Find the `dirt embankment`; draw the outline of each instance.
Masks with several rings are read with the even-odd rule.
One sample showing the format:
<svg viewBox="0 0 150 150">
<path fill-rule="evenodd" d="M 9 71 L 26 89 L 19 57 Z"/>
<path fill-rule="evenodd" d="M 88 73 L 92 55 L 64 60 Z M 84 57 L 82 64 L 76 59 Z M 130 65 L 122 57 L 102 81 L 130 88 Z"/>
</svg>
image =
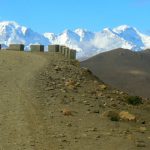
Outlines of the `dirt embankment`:
<svg viewBox="0 0 150 150">
<path fill-rule="evenodd" d="M 109 150 L 124 150 L 149 149 L 150 145 L 150 132 L 149 128 L 150 124 L 150 103 L 144 99 L 143 104 L 137 106 L 128 105 L 126 101 L 127 94 L 111 88 L 105 85 L 95 77 L 86 69 L 80 68 L 78 62 L 65 60 L 60 54 L 52 54 L 13 52 L 0 52 L 0 132 L 0 149 L 5 150 L 64 150 L 96 150 L 100 149 Z M 124 110 L 137 117 L 131 121 L 120 120 L 112 121 L 107 113 L 114 112 L 120 112 Z"/>
</svg>

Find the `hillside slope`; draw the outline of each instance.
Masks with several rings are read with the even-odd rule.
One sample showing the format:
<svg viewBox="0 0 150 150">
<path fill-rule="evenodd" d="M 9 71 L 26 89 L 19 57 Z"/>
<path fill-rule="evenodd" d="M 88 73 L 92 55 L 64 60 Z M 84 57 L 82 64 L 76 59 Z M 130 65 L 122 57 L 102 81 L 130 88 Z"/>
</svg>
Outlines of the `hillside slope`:
<svg viewBox="0 0 150 150">
<path fill-rule="evenodd" d="M 1 51 L 0 54 L 0 130 L 0 149 L 9 150 L 25 149 L 30 150 L 92 150 L 104 149 L 107 150 L 135 150 L 138 148 L 143 148 L 148 150 L 150 145 L 149 140 L 150 133 L 149 129 L 150 121 L 150 102 L 146 100 L 143 100 L 143 104 L 136 106 L 127 105 L 126 100 L 127 94 L 111 88 L 105 85 L 95 77 L 87 70 L 78 66 L 78 62 L 74 61 L 68 61 L 58 54 L 30 53 L 10 51 Z M 124 120 L 112 121 L 103 114 L 109 110 L 118 111 L 125 110 L 136 116 L 136 121 L 122 121 Z"/>
<path fill-rule="evenodd" d="M 85 66 L 92 70 L 94 74 L 100 78 L 105 82 L 115 87 L 130 93 L 130 94 L 137 95 L 145 97 L 150 97 L 150 91 L 149 93 L 150 85 L 150 66 L 149 68 L 150 63 L 150 59 L 149 50 L 148 50 L 141 52 L 133 52 L 129 50 L 123 49 L 117 49 L 109 52 L 103 53 L 96 56 L 88 60 L 82 62 L 82 66 Z"/>
</svg>

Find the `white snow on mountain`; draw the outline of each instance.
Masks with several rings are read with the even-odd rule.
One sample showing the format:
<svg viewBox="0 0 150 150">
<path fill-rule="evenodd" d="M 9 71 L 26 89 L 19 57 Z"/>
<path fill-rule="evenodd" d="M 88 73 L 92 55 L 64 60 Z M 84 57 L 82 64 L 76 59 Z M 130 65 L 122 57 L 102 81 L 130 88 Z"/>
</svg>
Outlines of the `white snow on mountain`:
<svg viewBox="0 0 150 150">
<path fill-rule="evenodd" d="M 79 28 L 73 31 L 71 30 L 66 30 L 61 33 L 57 35 L 51 32 L 44 33 L 43 35 L 33 31 L 32 29 L 22 26 L 15 22 L 11 21 L 2 21 L 4 22 L 0 22 L 0 43 L 3 47 L 7 46 L 12 43 L 21 43 L 26 45 L 26 48 L 29 48 L 30 44 L 42 44 L 46 46 L 50 44 L 57 44 L 64 45 L 77 50 L 77 56 L 79 59 L 83 58 L 87 58 L 102 52 L 111 50 L 117 48 L 126 48 L 134 51 L 138 51 L 150 48 L 150 36 L 144 34 L 140 32 L 135 28 L 127 25 L 123 25 L 115 28 L 114 29 L 106 28 L 101 31 L 97 32 L 92 32 L 85 29 L 83 29 Z"/>
<path fill-rule="evenodd" d="M 7 45 L 8 46 L 10 44 L 17 43 L 15 44 L 19 43 L 24 44 L 27 46 L 29 46 L 31 44 L 43 44 L 48 45 L 50 43 L 48 39 L 42 35 L 36 32 L 35 32 L 29 28 L 27 28 L 23 26 L 21 26 L 15 22 L 12 22 L 6 21 L 4 22 L 0 22 L 0 43 L 3 44 Z"/>
<path fill-rule="evenodd" d="M 112 30 L 120 36 L 118 37 L 121 37 L 129 43 L 131 43 L 133 45 L 132 49 L 134 49 L 136 51 L 143 49 L 145 47 L 140 35 L 137 30 L 138 29 L 125 25 L 121 25 L 123 26 L 120 26 L 116 28 L 115 28 Z"/>
<path fill-rule="evenodd" d="M 43 33 L 44 37 L 48 38 L 48 39 L 51 43 L 56 40 L 56 35 L 53 33 L 44 33 L 44 35 Z"/>
<path fill-rule="evenodd" d="M 87 30 L 78 28 L 78 30 L 77 28 L 74 32 L 80 37 L 80 42 L 85 41 L 89 41 L 94 38 L 95 34 L 96 33 L 93 33 Z"/>
</svg>

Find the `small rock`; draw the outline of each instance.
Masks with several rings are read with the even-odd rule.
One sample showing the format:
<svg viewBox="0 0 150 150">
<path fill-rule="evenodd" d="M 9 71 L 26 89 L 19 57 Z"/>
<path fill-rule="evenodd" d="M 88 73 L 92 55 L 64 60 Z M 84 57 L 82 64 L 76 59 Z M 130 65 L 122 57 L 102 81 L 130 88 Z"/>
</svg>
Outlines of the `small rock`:
<svg viewBox="0 0 150 150">
<path fill-rule="evenodd" d="M 59 71 L 61 71 L 61 68 L 58 66 L 57 65 L 54 69 L 54 70 Z"/>
<path fill-rule="evenodd" d="M 93 113 L 99 113 L 99 110 L 93 110 Z"/>
<path fill-rule="evenodd" d="M 97 135 L 96 138 L 97 139 L 101 138 L 101 136 L 99 135 Z"/>
<path fill-rule="evenodd" d="M 105 117 L 111 118 L 109 119 L 112 121 L 119 121 L 120 119 L 118 112 L 114 110 L 110 110 L 112 111 L 107 111 L 102 114 L 102 118 Z"/>
<path fill-rule="evenodd" d="M 79 136 L 75 136 L 74 139 L 80 139 L 80 137 Z"/>
<path fill-rule="evenodd" d="M 97 93 L 98 98 L 99 97 L 102 97 L 103 95 L 103 93 Z"/>
<path fill-rule="evenodd" d="M 66 90 L 65 89 L 61 89 L 59 90 L 63 93 L 66 93 Z"/>
<path fill-rule="evenodd" d="M 70 79 L 71 80 L 67 80 L 65 83 L 65 86 L 74 85 L 75 87 L 76 82 L 75 81 Z"/>
<path fill-rule="evenodd" d="M 40 96 L 36 96 L 36 98 L 40 98 Z"/>
<path fill-rule="evenodd" d="M 44 116 L 43 120 L 47 120 L 46 116 L 45 118 Z"/>
<path fill-rule="evenodd" d="M 75 138 L 74 142 L 78 142 L 77 138 L 76 140 Z"/>
<path fill-rule="evenodd" d="M 136 144 L 137 147 L 146 147 L 146 145 L 144 141 L 137 141 Z"/>
<path fill-rule="evenodd" d="M 147 130 L 146 127 L 140 127 L 139 130 L 142 134 L 143 133 Z"/>
<path fill-rule="evenodd" d="M 97 128 L 91 128 L 86 131 L 93 131 L 93 132 L 97 131 Z"/>
<path fill-rule="evenodd" d="M 61 139 L 61 142 L 69 142 L 65 139 Z"/>
<path fill-rule="evenodd" d="M 66 108 L 62 110 L 63 115 L 68 116 L 72 116 L 72 111 L 68 109 L 67 110 Z"/>
<path fill-rule="evenodd" d="M 82 137 L 88 137 L 88 135 L 84 133 L 83 132 Z"/>
<path fill-rule="evenodd" d="M 52 87 L 46 87 L 45 90 L 46 91 L 54 90 L 54 88 Z"/>
<path fill-rule="evenodd" d="M 142 121 L 141 124 L 146 124 L 146 121 Z"/>
<path fill-rule="evenodd" d="M 114 98 L 110 98 L 111 103 L 113 100 L 114 102 Z"/>
<path fill-rule="evenodd" d="M 72 127 L 72 124 L 71 123 L 67 123 L 66 126 L 71 127 Z"/>
<path fill-rule="evenodd" d="M 106 90 L 107 88 L 107 86 L 103 84 L 99 85 L 99 88 L 102 90 Z"/>
<path fill-rule="evenodd" d="M 118 93 L 121 95 L 125 93 L 123 92 Z"/>
<path fill-rule="evenodd" d="M 63 134 L 58 134 L 57 137 L 62 137 L 60 138 L 65 137 L 67 137 Z"/>
<path fill-rule="evenodd" d="M 119 114 L 120 119 L 126 121 L 136 121 L 136 119 L 135 115 L 128 113 L 130 112 L 125 111 L 121 111 Z"/>
<path fill-rule="evenodd" d="M 85 97 L 85 94 L 82 94 L 81 97 Z"/>
<path fill-rule="evenodd" d="M 29 145 L 33 147 L 36 145 L 33 143 L 31 144 Z"/>
<path fill-rule="evenodd" d="M 83 101 L 83 102 L 85 105 L 89 105 L 91 104 L 87 101 Z"/>
<path fill-rule="evenodd" d="M 80 87 L 80 83 L 78 81 L 75 85 L 75 86 Z"/>
</svg>

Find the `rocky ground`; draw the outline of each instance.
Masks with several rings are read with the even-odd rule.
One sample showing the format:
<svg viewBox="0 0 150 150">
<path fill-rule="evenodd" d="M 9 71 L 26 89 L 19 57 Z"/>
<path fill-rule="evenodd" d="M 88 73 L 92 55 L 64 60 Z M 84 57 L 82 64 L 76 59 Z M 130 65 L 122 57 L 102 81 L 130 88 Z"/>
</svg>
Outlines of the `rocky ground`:
<svg viewBox="0 0 150 150">
<path fill-rule="evenodd" d="M 150 101 L 147 99 L 143 99 L 141 104 L 135 106 L 127 103 L 127 94 L 110 87 L 99 80 L 86 68 L 81 68 L 79 62 L 66 60 L 64 57 L 59 54 L 53 54 L 14 52 L 0 52 L 0 123 L 0 149 L 5 150 L 76 150 L 100 150 L 98 149 L 107 150 L 149 150 L 150 146 Z"/>
</svg>

